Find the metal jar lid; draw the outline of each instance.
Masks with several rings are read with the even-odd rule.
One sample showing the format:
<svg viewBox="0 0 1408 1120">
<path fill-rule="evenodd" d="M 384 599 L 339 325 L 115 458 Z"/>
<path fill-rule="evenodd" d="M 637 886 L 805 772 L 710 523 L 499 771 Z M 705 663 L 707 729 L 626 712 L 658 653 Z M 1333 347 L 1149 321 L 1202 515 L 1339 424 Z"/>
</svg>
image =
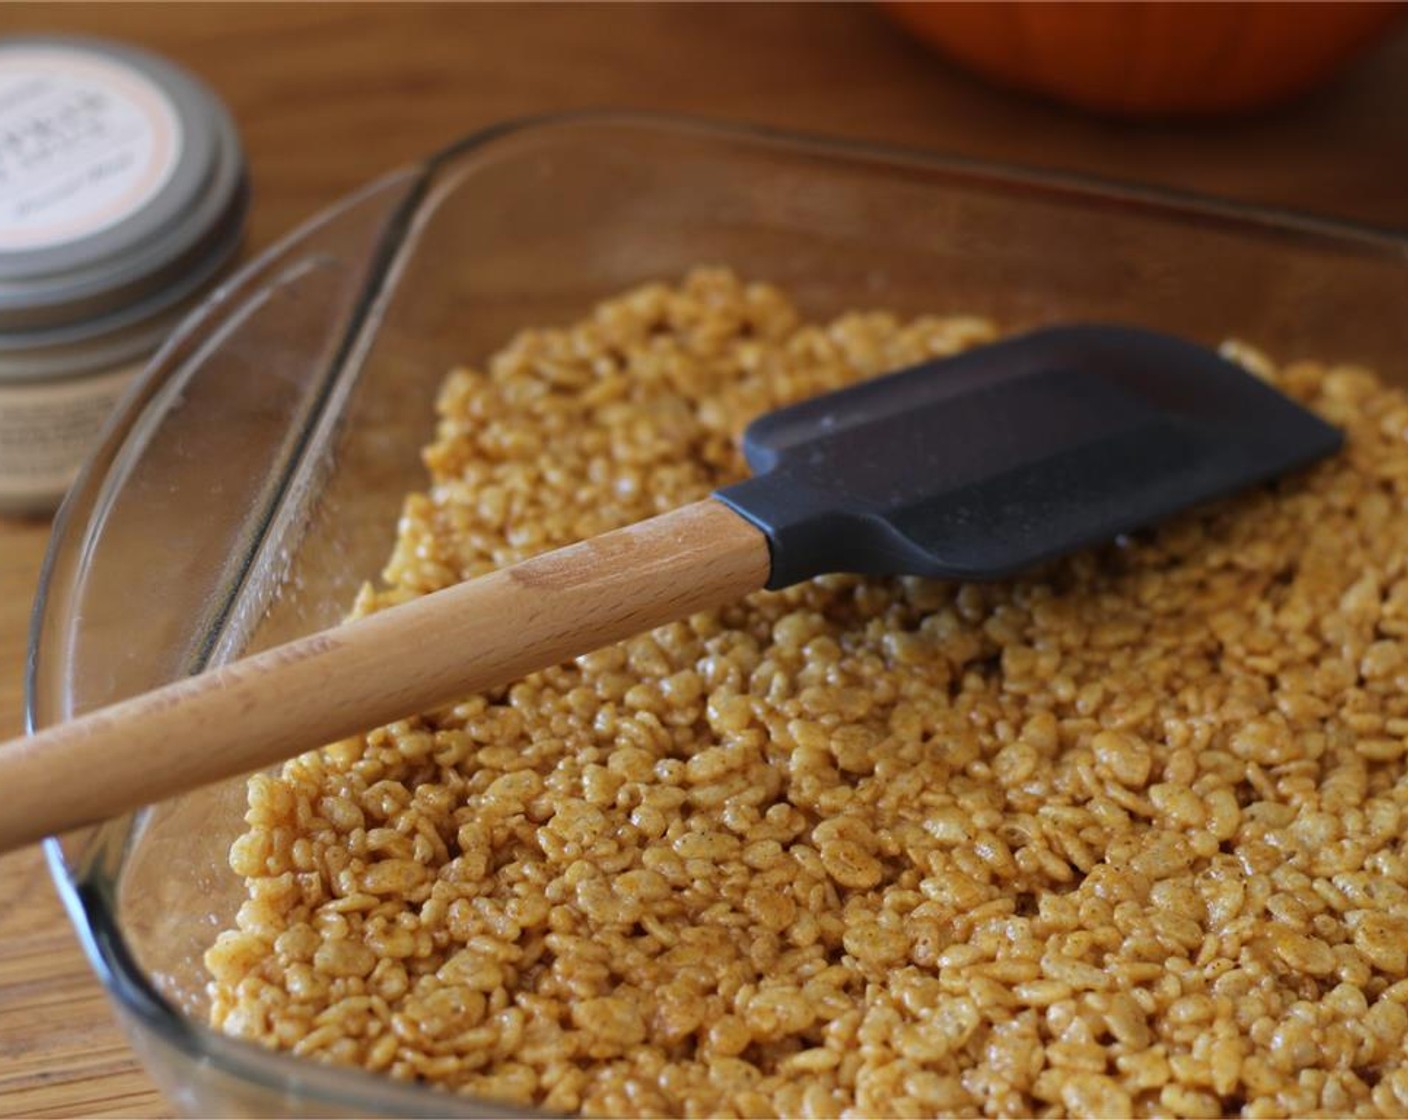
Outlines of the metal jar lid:
<svg viewBox="0 0 1408 1120">
<path fill-rule="evenodd" d="M 146 51 L 102 40 L 76 37 L 23 36 L 0 39 L 0 355 L 67 344 L 128 328 L 175 306 L 210 279 L 238 248 L 249 198 L 244 159 L 231 117 L 214 93 L 186 71 Z"/>
</svg>

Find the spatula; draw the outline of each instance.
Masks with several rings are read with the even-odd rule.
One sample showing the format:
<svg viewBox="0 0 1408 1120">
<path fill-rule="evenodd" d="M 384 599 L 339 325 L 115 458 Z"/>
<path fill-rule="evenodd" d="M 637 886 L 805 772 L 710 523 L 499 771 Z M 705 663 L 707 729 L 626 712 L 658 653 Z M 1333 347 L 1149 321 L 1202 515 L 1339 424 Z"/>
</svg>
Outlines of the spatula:
<svg viewBox="0 0 1408 1120">
<path fill-rule="evenodd" d="M 1072 326 L 1044 330 L 878 378 L 765 415 L 747 430 L 743 447 L 754 476 L 694 504 L 192 677 L 0 747 L 0 851 L 270 764 L 351 734 L 440 705 L 763 588 L 779 589 L 829 571 L 971 580 L 1002 578 L 1064 553 L 1158 521 L 1190 505 L 1269 479 L 1336 451 L 1339 432 L 1215 353 L 1177 338 L 1126 327 Z"/>
</svg>

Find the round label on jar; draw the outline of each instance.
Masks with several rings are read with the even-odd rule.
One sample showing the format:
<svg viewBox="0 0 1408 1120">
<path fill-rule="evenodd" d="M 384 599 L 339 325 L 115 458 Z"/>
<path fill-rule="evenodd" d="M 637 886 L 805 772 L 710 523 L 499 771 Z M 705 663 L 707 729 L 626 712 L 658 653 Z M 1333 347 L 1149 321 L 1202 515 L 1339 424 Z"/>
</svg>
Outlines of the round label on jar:
<svg viewBox="0 0 1408 1120">
<path fill-rule="evenodd" d="M 79 49 L 35 45 L 0 51 L 0 252 L 45 249 L 73 242 L 110 228 L 143 209 L 170 180 L 180 155 L 181 133 L 176 108 L 162 90 L 142 73 L 119 62 Z"/>
</svg>

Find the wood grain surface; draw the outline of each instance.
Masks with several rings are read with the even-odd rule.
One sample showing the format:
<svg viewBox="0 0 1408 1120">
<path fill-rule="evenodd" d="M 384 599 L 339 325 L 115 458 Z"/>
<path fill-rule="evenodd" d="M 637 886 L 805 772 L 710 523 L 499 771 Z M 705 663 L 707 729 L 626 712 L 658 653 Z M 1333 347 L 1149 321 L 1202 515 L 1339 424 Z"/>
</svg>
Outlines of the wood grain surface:
<svg viewBox="0 0 1408 1120">
<path fill-rule="evenodd" d="M 1147 182 L 1399 227 L 1408 223 L 1408 41 L 1401 33 L 1334 85 L 1287 109 L 1248 119 L 1197 124 L 1132 125 L 1098 120 L 981 86 L 905 39 L 870 7 L 850 5 L 252 5 L 186 6 L 6 4 L 0 11 L 0 33 L 43 31 L 108 35 L 140 43 L 182 62 L 209 82 L 232 107 L 248 150 L 255 192 L 249 244 L 256 250 L 360 183 L 483 125 L 524 114 L 602 106 L 680 111 Z M 36 850 L 0 858 L 0 1116 L 164 1115 L 166 1107 L 127 1049 L 69 929 Z M 48 532 L 45 523 L 0 519 L 0 738 L 20 730 L 26 621 Z"/>
</svg>

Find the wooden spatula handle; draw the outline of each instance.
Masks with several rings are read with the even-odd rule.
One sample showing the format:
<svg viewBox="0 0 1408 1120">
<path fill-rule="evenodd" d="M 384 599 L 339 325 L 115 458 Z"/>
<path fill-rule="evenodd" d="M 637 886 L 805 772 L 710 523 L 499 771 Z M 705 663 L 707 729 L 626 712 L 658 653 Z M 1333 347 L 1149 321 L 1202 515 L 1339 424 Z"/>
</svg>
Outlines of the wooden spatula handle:
<svg viewBox="0 0 1408 1120">
<path fill-rule="evenodd" d="M 726 603 L 764 586 L 769 576 L 769 545 L 759 529 L 710 498 L 647 521 L 537 558 L 178 682 L 0 747 L 0 852 L 230 776 L 250 772 L 326 743 L 512 680 L 656 626 Z"/>
</svg>

